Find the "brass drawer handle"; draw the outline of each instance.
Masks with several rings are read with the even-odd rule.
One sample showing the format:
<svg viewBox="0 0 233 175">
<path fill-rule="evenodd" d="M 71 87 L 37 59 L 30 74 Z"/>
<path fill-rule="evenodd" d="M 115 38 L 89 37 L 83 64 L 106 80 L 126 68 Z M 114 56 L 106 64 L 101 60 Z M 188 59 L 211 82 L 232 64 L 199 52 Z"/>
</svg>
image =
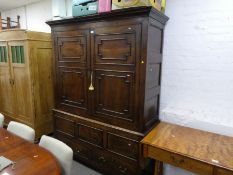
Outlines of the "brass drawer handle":
<svg viewBox="0 0 233 175">
<path fill-rule="evenodd" d="M 100 160 L 105 163 L 106 161 L 104 157 L 102 156 L 98 158 Z"/>
<path fill-rule="evenodd" d="M 174 163 L 179 164 L 181 164 L 185 162 L 184 159 L 176 159 L 175 156 L 171 155 L 171 159 L 172 159 Z"/>
<path fill-rule="evenodd" d="M 125 174 L 126 173 L 128 169 L 126 168 L 121 167 L 123 166 L 119 166 L 119 168 L 120 172 Z"/>
</svg>

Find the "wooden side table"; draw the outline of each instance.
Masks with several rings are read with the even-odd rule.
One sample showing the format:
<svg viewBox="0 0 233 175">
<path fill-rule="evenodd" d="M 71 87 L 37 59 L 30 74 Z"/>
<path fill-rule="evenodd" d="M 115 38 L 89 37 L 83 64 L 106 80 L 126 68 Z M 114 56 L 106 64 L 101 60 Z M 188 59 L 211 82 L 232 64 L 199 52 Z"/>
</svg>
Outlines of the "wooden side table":
<svg viewBox="0 0 233 175">
<path fill-rule="evenodd" d="M 163 163 L 167 163 L 187 170 L 202 175 L 233 175 L 233 138 L 231 137 L 216 134 L 199 130 L 181 126 L 167 123 L 165 122 L 160 122 L 141 142 L 142 144 L 144 157 L 155 159 L 155 175 L 163 175 Z"/>
</svg>

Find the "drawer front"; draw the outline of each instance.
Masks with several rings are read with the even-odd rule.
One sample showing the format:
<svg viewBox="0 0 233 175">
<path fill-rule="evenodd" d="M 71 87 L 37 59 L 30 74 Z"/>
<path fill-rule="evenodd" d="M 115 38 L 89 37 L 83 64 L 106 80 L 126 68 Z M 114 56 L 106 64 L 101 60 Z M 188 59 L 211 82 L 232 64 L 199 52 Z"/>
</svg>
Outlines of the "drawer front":
<svg viewBox="0 0 233 175">
<path fill-rule="evenodd" d="M 85 125 L 78 123 L 77 123 L 75 131 L 76 138 L 77 138 L 85 142 L 87 142 L 96 146 L 103 147 L 103 131 L 99 129 Z"/>
<path fill-rule="evenodd" d="M 233 172 L 228 170 L 225 170 L 220 168 L 218 169 L 217 170 L 217 175 L 233 175 Z"/>
<path fill-rule="evenodd" d="M 80 141 L 76 140 L 75 142 L 74 155 L 75 159 L 82 162 L 83 163 L 88 165 L 89 166 L 94 168 L 95 169 L 102 171 L 106 171 L 108 170 L 107 167 L 111 167 L 108 164 L 109 162 L 106 157 L 102 152 L 103 152 L 103 150 L 97 147 L 95 147 L 87 143 Z"/>
<path fill-rule="evenodd" d="M 74 137 L 74 131 L 75 121 L 69 118 L 62 117 L 57 115 L 55 115 L 55 128 L 56 132 L 61 133 L 68 136 Z"/>
<path fill-rule="evenodd" d="M 115 156 L 112 156 L 111 160 L 114 171 L 118 172 L 117 173 L 117 174 L 124 175 L 135 175 L 139 172 L 138 169 L 139 165 L 134 161 L 132 161 L 127 159 L 123 159 L 125 160 L 119 158 Z"/>
<path fill-rule="evenodd" d="M 138 158 L 139 146 L 138 142 L 133 140 L 128 139 L 121 136 L 109 133 L 107 135 L 107 147 L 109 151 L 126 156 L 130 157 L 131 158 L 136 159 Z"/>
<path fill-rule="evenodd" d="M 92 159 L 92 152 L 94 151 L 92 151 L 86 146 L 79 144 L 75 143 L 74 149 L 74 153 L 76 157 L 77 156 L 82 159 L 89 161 L 93 160 Z"/>
<path fill-rule="evenodd" d="M 85 144 L 84 142 L 79 142 L 79 141 L 75 143 L 75 150 L 74 148 L 75 157 L 79 160 L 83 161 L 84 163 L 88 163 L 88 164 L 106 174 L 117 175 L 136 175 L 138 170 L 138 166 L 136 161 L 131 160 L 114 155 L 114 154 L 99 148 L 93 147 L 93 146 L 89 144 Z"/>
<path fill-rule="evenodd" d="M 73 149 L 74 153 L 74 158 L 90 167 L 98 170 L 103 173 L 107 174 L 116 175 L 135 175 L 142 170 L 140 170 L 138 161 L 139 153 L 139 144 L 137 140 L 141 140 L 141 136 L 139 136 L 119 130 L 111 128 L 107 126 L 85 121 L 78 116 L 73 116 L 55 111 L 56 129 L 56 138 L 62 141 L 68 145 Z"/>
<path fill-rule="evenodd" d="M 194 160 L 180 155 L 174 154 L 171 153 L 163 150 L 148 146 L 148 156 L 152 158 L 178 167 L 191 171 L 197 173 L 201 175 L 212 175 L 213 173 L 213 167 L 210 165 Z"/>
</svg>

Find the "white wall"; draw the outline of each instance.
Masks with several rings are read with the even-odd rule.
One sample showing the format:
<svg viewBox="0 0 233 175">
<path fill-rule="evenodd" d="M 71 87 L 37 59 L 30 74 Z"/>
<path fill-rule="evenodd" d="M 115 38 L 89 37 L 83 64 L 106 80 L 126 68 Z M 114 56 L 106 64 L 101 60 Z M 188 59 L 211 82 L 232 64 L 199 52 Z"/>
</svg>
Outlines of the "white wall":
<svg viewBox="0 0 233 175">
<path fill-rule="evenodd" d="M 52 0 L 41 0 L 41 1 L 18 8 L 5 11 L 2 12 L 2 16 L 3 18 L 10 17 L 14 20 L 18 19 L 17 18 L 17 15 L 20 15 L 21 28 L 35 31 L 47 32 L 51 32 L 51 30 L 49 26 L 45 23 L 46 21 L 52 19 Z M 72 16 L 72 0 L 66 0 L 66 6 L 67 16 Z"/>
<path fill-rule="evenodd" d="M 49 26 L 45 23 L 47 20 L 52 19 L 52 5 L 51 0 L 44 0 L 37 3 L 31 4 L 26 6 L 27 21 L 28 29 L 28 30 L 39 31 L 47 32 L 51 32 L 51 30 Z"/>
<path fill-rule="evenodd" d="M 26 15 L 25 6 L 22 7 L 10 10 L 4 11 L 3 10 L 1 14 L 3 19 L 6 19 L 7 17 L 11 17 L 12 20 L 17 21 L 17 15 L 20 15 L 20 23 L 22 28 L 26 28 Z"/>
<path fill-rule="evenodd" d="M 51 30 L 50 28 L 45 22 L 52 19 L 52 0 L 43 0 L 38 2 L 21 7 L 15 9 L 4 11 L 2 12 L 2 16 L 3 18 L 10 17 L 14 20 L 18 19 L 17 18 L 17 15 L 20 15 L 21 28 L 24 29 L 29 29 L 27 30 L 46 32 L 51 32 Z M 66 16 L 72 16 L 72 0 L 66 0 Z"/>
<path fill-rule="evenodd" d="M 72 0 L 66 0 L 67 16 L 72 16 Z"/>
<path fill-rule="evenodd" d="M 38 2 L 21 7 L 14 9 L 2 12 L 2 16 L 3 18 L 10 17 L 16 21 L 17 15 L 20 15 L 20 19 L 21 27 L 22 29 L 26 29 L 36 31 L 47 32 L 51 32 L 51 31 L 50 27 L 44 22 L 50 19 L 52 19 L 52 9 L 51 0 L 43 0 Z"/>
<path fill-rule="evenodd" d="M 170 17 L 165 30 L 164 51 L 163 61 L 162 84 L 160 116 L 161 120 L 167 121 L 214 132 L 231 136 L 233 136 L 233 0 L 224 0 L 220 1 L 214 0 L 167 0 L 166 15 Z M 170 167 L 166 167 L 166 175 L 187 175 L 192 174 Z"/>
</svg>

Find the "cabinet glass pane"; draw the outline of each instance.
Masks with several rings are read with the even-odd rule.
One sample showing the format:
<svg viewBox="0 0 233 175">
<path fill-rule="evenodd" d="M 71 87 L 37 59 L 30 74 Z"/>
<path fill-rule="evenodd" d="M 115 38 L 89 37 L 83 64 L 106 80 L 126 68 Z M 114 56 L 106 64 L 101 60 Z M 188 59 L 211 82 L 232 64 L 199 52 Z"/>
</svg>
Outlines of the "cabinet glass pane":
<svg viewBox="0 0 233 175">
<path fill-rule="evenodd" d="M 12 62 L 15 63 L 16 63 L 16 51 L 14 46 L 11 46 L 12 58 Z"/>
<path fill-rule="evenodd" d="M 7 62 L 7 51 L 6 46 L 0 46 L 0 62 Z"/>
<path fill-rule="evenodd" d="M 2 55 L 2 47 L 0 47 L 0 62 L 4 62 L 1 60 L 3 60 Z"/>
<path fill-rule="evenodd" d="M 20 47 L 18 46 L 16 46 L 16 55 L 17 63 L 21 63 L 21 58 Z"/>
<path fill-rule="evenodd" d="M 12 62 L 15 63 L 24 64 L 25 62 L 24 51 L 24 47 L 22 46 L 11 46 L 12 56 Z"/>
<path fill-rule="evenodd" d="M 6 47 L 3 47 L 4 53 L 4 59 L 5 57 L 4 61 L 7 62 L 7 51 Z"/>
</svg>

